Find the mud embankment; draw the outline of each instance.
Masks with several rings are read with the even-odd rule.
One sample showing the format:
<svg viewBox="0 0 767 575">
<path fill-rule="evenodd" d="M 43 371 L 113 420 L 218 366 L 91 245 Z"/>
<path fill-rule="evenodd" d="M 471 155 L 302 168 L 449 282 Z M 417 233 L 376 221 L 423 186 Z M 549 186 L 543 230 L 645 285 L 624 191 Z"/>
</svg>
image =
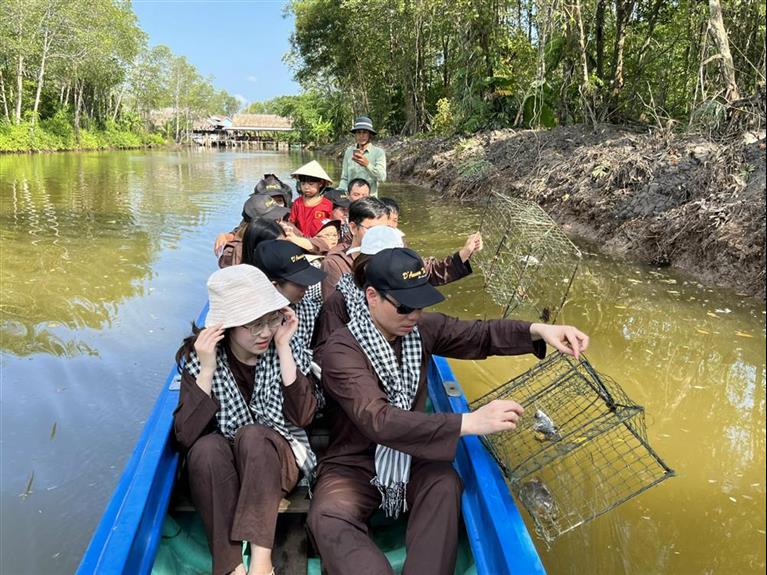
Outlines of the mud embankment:
<svg viewBox="0 0 767 575">
<path fill-rule="evenodd" d="M 765 300 L 765 133 L 749 133 L 728 143 L 710 141 L 702 137 L 660 131 L 639 133 L 607 126 L 596 129 L 580 126 L 541 131 L 504 130 L 481 133 L 468 138 L 391 140 L 381 142 L 387 151 L 389 180 L 412 183 L 432 188 L 446 195 L 467 200 L 480 200 L 493 191 L 537 201 L 567 232 L 598 242 L 606 252 L 654 265 L 671 265 L 691 274 L 705 283 L 734 288 L 739 292 Z"/>
</svg>

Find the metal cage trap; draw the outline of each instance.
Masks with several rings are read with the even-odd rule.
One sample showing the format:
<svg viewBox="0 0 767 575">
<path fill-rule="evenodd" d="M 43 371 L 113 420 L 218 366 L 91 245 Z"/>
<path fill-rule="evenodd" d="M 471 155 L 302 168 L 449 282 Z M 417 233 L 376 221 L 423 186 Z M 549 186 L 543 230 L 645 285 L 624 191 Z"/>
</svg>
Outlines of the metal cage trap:
<svg viewBox="0 0 767 575">
<path fill-rule="evenodd" d="M 533 518 L 537 532 L 548 544 L 563 534 L 605 513 L 673 475 L 672 471 L 649 445 L 646 435 L 643 407 L 632 402 L 617 383 L 595 371 L 584 357 L 579 360 L 557 353 L 472 403 L 471 408 L 476 409 L 495 399 L 513 399 L 526 408 L 515 430 L 486 436 L 481 439 L 500 466 L 514 493 Z"/>
<path fill-rule="evenodd" d="M 579 249 L 569 240 L 561 229 L 541 207 L 532 202 L 495 193 L 491 197 L 483 217 L 480 229 L 486 248 L 473 256 L 485 279 L 485 286 L 493 301 L 504 308 L 503 317 L 507 317 L 514 310 L 515 317 L 553 323 L 563 306 L 582 257 Z"/>
</svg>

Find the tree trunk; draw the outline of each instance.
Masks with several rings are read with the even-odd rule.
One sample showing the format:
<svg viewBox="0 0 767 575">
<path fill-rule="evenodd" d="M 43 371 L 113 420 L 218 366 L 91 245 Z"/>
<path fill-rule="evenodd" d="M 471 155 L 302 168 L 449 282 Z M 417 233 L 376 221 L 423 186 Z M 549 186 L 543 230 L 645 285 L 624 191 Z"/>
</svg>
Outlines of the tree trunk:
<svg viewBox="0 0 767 575">
<path fill-rule="evenodd" d="M 21 120 L 21 116 L 23 93 L 23 81 L 24 59 L 22 55 L 19 55 L 17 59 L 16 82 L 16 96 L 15 119 L 15 124 L 20 124 Z"/>
<path fill-rule="evenodd" d="M 724 84 L 725 92 L 725 101 L 730 102 L 740 99 L 739 91 L 737 86 L 733 61 L 729 46 L 729 39 L 724 25 L 721 6 L 719 0 L 709 0 L 709 31 L 720 55 L 720 67 Z"/>
<path fill-rule="evenodd" d="M 84 81 L 80 81 L 79 89 L 75 80 L 75 103 L 74 126 L 77 145 L 79 149 L 80 143 L 80 127 L 81 111 L 83 100 Z"/>
<path fill-rule="evenodd" d="M 624 83 L 623 71 L 624 65 L 624 54 L 627 26 L 633 10 L 634 0 L 615 0 L 616 16 L 616 24 L 615 41 L 613 55 L 612 98 L 615 98 L 621 94 Z"/>
<path fill-rule="evenodd" d="M 37 122 L 37 115 L 39 107 L 44 78 L 46 62 L 49 50 L 50 50 L 50 37 L 47 27 L 44 34 L 43 47 L 40 66 L 38 74 L 32 120 L 33 124 Z"/>
<path fill-rule="evenodd" d="M 588 87 L 589 83 L 588 60 L 587 56 L 585 35 L 581 11 L 580 0 L 575 0 L 574 9 L 574 15 L 578 37 L 580 60 L 582 75 L 582 83 L 584 87 Z"/>
<path fill-rule="evenodd" d="M 2 98 L 4 114 L 6 120 L 10 120 L 9 110 L 5 91 L 5 87 L 3 71 L 0 67 L 0 95 Z"/>
<path fill-rule="evenodd" d="M 602 80 L 604 80 L 604 28 L 605 18 L 606 0 L 597 0 L 595 16 L 596 72 L 598 77 Z"/>
</svg>

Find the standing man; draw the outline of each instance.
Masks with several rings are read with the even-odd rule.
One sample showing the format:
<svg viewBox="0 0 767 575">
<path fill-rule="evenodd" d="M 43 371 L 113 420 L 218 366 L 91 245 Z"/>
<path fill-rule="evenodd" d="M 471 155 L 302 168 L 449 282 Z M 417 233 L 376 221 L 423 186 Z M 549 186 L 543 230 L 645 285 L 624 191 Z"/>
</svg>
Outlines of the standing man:
<svg viewBox="0 0 767 575">
<path fill-rule="evenodd" d="M 371 196 L 378 197 L 378 184 L 386 181 L 386 158 L 384 150 L 371 143 L 372 136 L 376 134 L 371 119 L 365 116 L 361 116 L 356 119 L 351 131 L 355 135 L 356 144 L 346 149 L 342 164 L 342 172 L 339 187 L 344 190 L 352 179 L 364 179 L 369 183 Z"/>
</svg>

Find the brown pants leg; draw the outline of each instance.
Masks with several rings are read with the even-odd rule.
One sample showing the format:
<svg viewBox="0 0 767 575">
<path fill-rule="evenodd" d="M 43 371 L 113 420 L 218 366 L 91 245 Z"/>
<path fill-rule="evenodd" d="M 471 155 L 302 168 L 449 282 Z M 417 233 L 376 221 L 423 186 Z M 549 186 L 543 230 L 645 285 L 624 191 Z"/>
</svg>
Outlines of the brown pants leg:
<svg viewBox="0 0 767 575">
<path fill-rule="evenodd" d="M 240 487 L 240 483 L 231 446 L 228 440 L 217 432 L 200 437 L 194 444 L 187 455 L 187 465 L 191 498 L 203 521 L 213 561 L 213 575 L 223 575 L 229 573 L 242 562 L 242 553 L 241 542 L 231 540 L 229 536 Z"/>
<path fill-rule="evenodd" d="M 450 575 L 454 573 L 457 552 L 462 486 L 462 482 L 450 463 L 412 460 L 410 479 L 407 488 L 407 500 L 409 511 L 406 540 L 407 554 L 402 575 Z"/>
<path fill-rule="evenodd" d="M 380 495 L 377 489 L 370 484 L 371 472 L 365 469 L 338 465 L 325 465 L 313 492 L 313 497 L 307 521 L 307 527 L 321 556 L 323 567 L 330 575 L 386 575 L 394 573 L 385 556 L 370 538 L 366 521 L 380 504 Z"/>
<path fill-rule="evenodd" d="M 226 575 L 242 562 L 242 541 L 249 541 L 266 548 L 272 548 L 280 499 L 296 485 L 299 472 L 288 442 L 272 429 L 256 425 L 247 425 L 238 431 L 233 445 L 219 433 L 206 435 L 197 440 L 187 455 L 187 466 L 192 500 L 203 520 L 213 560 L 213 575 Z"/>
<path fill-rule="evenodd" d="M 235 459 L 240 477 L 240 488 L 231 529 L 231 539 L 249 541 L 261 547 L 273 548 L 275 530 L 280 500 L 294 488 L 298 480 L 299 472 L 293 453 L 287 441 L 281 435 L 269 428 L 259 425 L 247 425 L 239 429 L 235 437 L 234 446 Z"/>
</svg>

